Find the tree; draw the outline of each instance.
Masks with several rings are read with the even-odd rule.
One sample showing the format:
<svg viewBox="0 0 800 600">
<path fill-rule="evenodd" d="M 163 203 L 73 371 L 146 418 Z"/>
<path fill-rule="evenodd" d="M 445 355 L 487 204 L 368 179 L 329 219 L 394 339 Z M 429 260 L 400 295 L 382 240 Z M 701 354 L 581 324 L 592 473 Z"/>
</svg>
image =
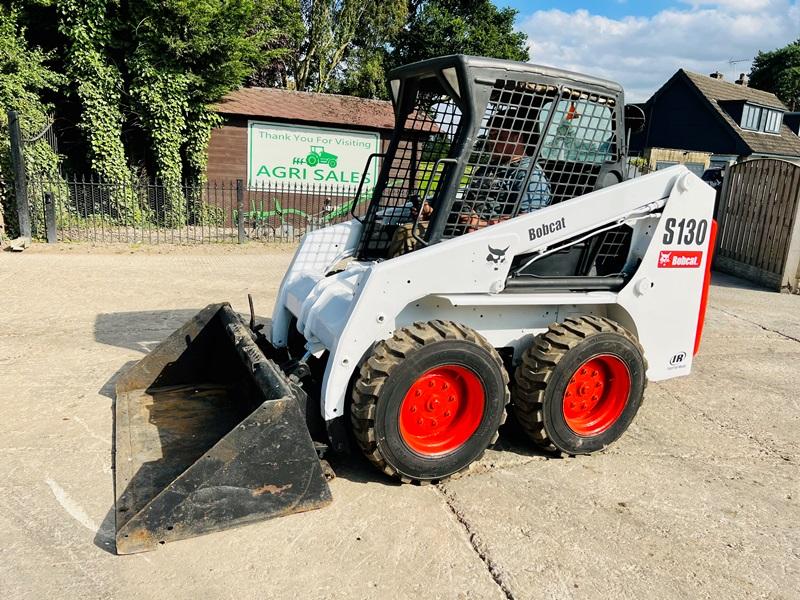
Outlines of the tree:
<svg viewBox="0 0 800 600">
<path fill-rule="evenodd" d="M 300 0 L 277 0 L 267 14 L 262 14 L 252 27 L 253 32 L 266 31 L 268 35 L 263 43 L 256 70 L 246 80 L 246 85 L 250 86 L 287 88 L 306 33 L 301 11 Z"/>
<path fill-rule="evenodd" d="M 750 85 L 755 88 L 773 93 L 793 111 L 800 110 L 800 38 L 782 48 L 767 52 L 761 52 L 755 57 L 750 75 Z"/>
<path fill-rule="evenodd" d="M 291 48 L 282 46 L 283 25 L 272 17 L 299 10 L 299 0 L 45 0 L 15 0 L 20 10 L 13 16 L 16 23 L 38 23 L 25 34 L 47 48 L 56 64 L 55 70 L 68 74 L 53 91 L 56 108 L 79 106 L 77 119 L 85 142 L 86 156 L 94 172 L 107 180 L 123 184 L 113 188 L 120 221 L 137 221 L 144 217 L 147 205 L 139 206 L 130 192 L 136 170 L 165 182 L 172 202 L 165 215 L 170 223 L 182 223 L 186 217 L 185 202 L 177 192 L 182 179 L 198 180 L 204 177 L 207 146 L 212 128 L 220 121 L 212 105 L 238 86 L 262 63 L 290 57 Z"/>
<path fill-rule="evenodd" d="M 122 139 L 122 126 L 125 118 L 122 110 L 121 99 L 124 84 L 121 71 L 109 54 L 111 43 L 117 33 L 117 20 L 109 17 L 117 11 L 120 0 L 55 0 L 54 4 L 58 13 L 59 30 L 69 42 L 65 55 L 65 69 L 71 80 L 75 82 L 75 88 L 82 110 L 80 125 L 89 148 L 88 156 L 94 171 L 107 180 L 118 183 L 112 194 L 119 212 L 117 216 L 129 222 L 139 220 L 141 213 L 131 193 L 132 176 Z"/>
<path fill-rule="evenodd" d="M 424 0 L 418 2 L 406 26 L 393 42 L 388 61 L 392 67 L 441 55 L 461 53 L 520 61 L 529 61 L 526 33 L 514 30 L 514 20 L 518 12 L 512 8 L 497 8 L 491 0 Z"/>
<path fill-rule="evenodd" d="M 346 72 L 376 66 L 368 52 L 381 47 L 403 27 L 407 13 L 406 0 L 301 0 L 301 10 L 306 33 L 294 71 L 294 81 L 297 89 L 320 92 L 337 90 Z M 354 58 L 358 64 L 354 65 L 347 62 Z"/>
<path fill-rule="evenodd" d="M 220 120 L 210 107 L 252 73 L 264 44 L 271 41 L 267 20 L 261 20 L 261 27 L 251 28 L 257 17 L 265 18 L 274 3 L 269 0 L 228 0 L 217 2 L 201 0 L 183 0 L 168 2 L 157 0 L 138 0 L 129 4 L 123 16 L 130 30 L 126 38 L 130 41 L 125 50 L 129 72 L 128 87 L 135 111 L 148 137 L 157 176 L 165 185 L 168 199 L 165 215 L 168 224 L 182 224 L 187 216 L 185 204 L 179 186 L 184 178 L 196 180 L 203 177 L 207 147 L 211 130 Z"/>
<path fill-rule="evenodd" d="M 393 36 L 386 40 L 358 44 L 352 55 L 353 60 L 348 62 L 348 68 L 336 91 L 362 96 L 385 98 L 387 94 L 385 84 L 386 72 L 394 67 L 442 55 L 462 53 L 521 61 L 529 60 L 526 34 L 514 30 L 514 20 L 518 11 L 508 8 L 499 9 L 489 0 L 409 0 L 406 5 L 407 16 L 405 25 Z"/>
</svg>

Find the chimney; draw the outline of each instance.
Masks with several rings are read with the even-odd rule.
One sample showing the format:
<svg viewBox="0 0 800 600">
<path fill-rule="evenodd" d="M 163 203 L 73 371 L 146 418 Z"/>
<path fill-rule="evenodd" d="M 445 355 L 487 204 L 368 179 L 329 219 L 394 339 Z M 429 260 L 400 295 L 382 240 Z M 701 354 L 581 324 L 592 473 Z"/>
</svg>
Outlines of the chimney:
<svg viewBox="0 0 800 600">
<path fill-rule="evenodd" d="M 724 77 L 722 73 L 718 71 L 714 72 L 709 75 L 712 79 L 723 80 Z"/>
<path fill-rule="evenodd" d="M 736 84 L 744 87 L 748 87 L 749 82 L 749 78 L 745 73 L 741 73 L 739 79 L 735 81 Z"/>
</svg>

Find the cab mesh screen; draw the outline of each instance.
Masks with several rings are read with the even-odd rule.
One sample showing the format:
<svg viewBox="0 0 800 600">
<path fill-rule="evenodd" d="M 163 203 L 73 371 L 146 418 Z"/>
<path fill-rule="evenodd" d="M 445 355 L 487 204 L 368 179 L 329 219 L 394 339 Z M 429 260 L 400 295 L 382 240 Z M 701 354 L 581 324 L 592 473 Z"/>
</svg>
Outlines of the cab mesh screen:
<svg viewBox="0 0 800 600">
<path fill-rule="evenodd" d="M 363 219 L 364 225 L 358 255 L 361 259 L 373 259 L 384 258 L 396 228 L 413 222 L 418 208 L 426 201 L 432 203 L 439 179 L 443 176 L 443 169 L 452 166 L 435 163 L 438 159 L 448 157 L 455 139 L 462 112 L 434 78 L 423 81 L 416 93 L 413 106 L 404 117 L 403 127 L 395 134 L 384 161 L 374 195 Z"/>
<path fill-rule="evenodd" d="M 548 85 L 531 81 L 497 80 L 481 122 L 480 130 L 461 179 L 458 194 L 443 231 L 443 238 L 449 238 L 473 231 L 494 223 L 587 193 L 594 189 L 603 162 L 616 162 L 618 153 L 615 124 L 615 98 L 563 86 Z"/>
</svg>

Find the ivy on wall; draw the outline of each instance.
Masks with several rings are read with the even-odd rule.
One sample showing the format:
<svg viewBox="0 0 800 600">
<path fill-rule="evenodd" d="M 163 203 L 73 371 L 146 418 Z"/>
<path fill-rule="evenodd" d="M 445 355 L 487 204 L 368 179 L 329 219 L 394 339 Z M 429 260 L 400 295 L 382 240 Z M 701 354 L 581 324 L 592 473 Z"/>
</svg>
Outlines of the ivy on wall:
<svg viewBox="0 0 800 600">
<path fill-rule="evenodd" d="M 11 162 L 7 111 L 14 110 L 18 113 L 23 138 L 31 139 L 49 125 L 49 114 L 53 109 L 53 104 L 41 100 L 44 93 L 53 91 L 65 84 L 66 78 L 56 72 L 49 66 L 54 54 L 30 46 L 25 38 L 25 29 L 19 22 L 19 12 L 16 6 L 0 7 L 0 201 L 3 209 L 0 213 L 0 236 L 15 237 L 19 234 L 13 192 L 13 176 Z M 46 141 L 40 140 L 27 146 L 25 156 L 27 170 L 53 175 L 58 173 L 58 157 Z"/>
<path fill-rule="evenodd" d="M 138 177 L 158 180 L 165 188 L 165 213 L 157 216 L 169 226 L 181 226 L 194 218 L 191 200 L 183 197 L 182 182 L 204 182 L 207 150 L 212 129 L 221 121 L 212 108 L 226 93 L 242 84 L 264 60 L 264 53 L 270 57 L 285 55 L 274 47 L 282 34 L 272 23 L 274 6 L 300 8 L 296 0 L 135 0 L 10 0 L 13 10 L 0 5 L 1 29 L 0 87 L 11 90 L 5 96 L 38 100 L 38 107 L 16 102 L 27 123 L 45 125 L 47 105 L 40 99 L 47 93 L 57 100 L 49 106 L 73 108 L 67 126 L 78 125 L 81 141 L 70 146 L 72 165 L 85 164 L 105 182 L 113 182 L 110 206 L 118 207 L 113 221 L 130 224 L 151 218 L 152 198 L 135 196 L 132 186 Z M 19 93 L 20 82 L 29 79 L 23 86 L 31 97 Z M 39 154 L 39 147 L 30 149 L 31 157 Z M 9 145 L 6 134 L 0 144 Z M 26 32 L 24 23 L 35 25 Z"/>
<path fill-rule="evenodd" d="M 142 220 L 143 212 L 132 190 L 133 176 L 127 160 L 122 138 L 122 126 L 124 119 L 121 103 L 121 96 L 124 82 L 118 67 L 111 61 L 107 51 L 116 32 L 109 17 L 119 6 L 118 0 L 57 0 L 56 4 L 59 14 L 59 29 L 69 42 L 65 57 L 65 67 L 69 76 L 76 84 L 75 90 L 80 100 L 82 110 L 80 125 L 89 148 L 90 167 L 102 178 L 116 183 L 111 194 L 120 213 L 114 216 L 122 223 L 134 223 Z"/>
</svg>

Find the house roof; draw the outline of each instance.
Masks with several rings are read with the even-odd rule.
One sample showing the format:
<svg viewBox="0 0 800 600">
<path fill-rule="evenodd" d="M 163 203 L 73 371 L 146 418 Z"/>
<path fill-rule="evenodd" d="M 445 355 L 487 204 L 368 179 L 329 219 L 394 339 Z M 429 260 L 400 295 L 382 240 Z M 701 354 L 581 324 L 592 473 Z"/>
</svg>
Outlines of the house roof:
<svg viewBox="0 0 800 600">
<path fill-rule="evenodd" d="M 281 89 L 252 87 L 239 89 L 228 94 L 216 105 L 215 110 L 219 113 L 224 114 L 309 122 L 375 129 L 390 130 L 394 128 L 394 112 L 391 102 L 340 95 L 293 91 Z"/>
<path fill-rule="evenodd" d="M 782 122 L 780 134 L 767 134 L 743 130 L 721 105 L 720 102 L 746 102 L 777 109 L 784 112 L 788 109 L 774 94 L 760 90 L 712 78 L 708 76 L 683 70 L 678 72 L 685 76 L 708 102 L 718 115 L 729 127 L 750 149 L 753 154 L 763 154 L 793 156 L 800 156 L 800 136 L 796 135 L 786 124 Z"/>
</svg>

